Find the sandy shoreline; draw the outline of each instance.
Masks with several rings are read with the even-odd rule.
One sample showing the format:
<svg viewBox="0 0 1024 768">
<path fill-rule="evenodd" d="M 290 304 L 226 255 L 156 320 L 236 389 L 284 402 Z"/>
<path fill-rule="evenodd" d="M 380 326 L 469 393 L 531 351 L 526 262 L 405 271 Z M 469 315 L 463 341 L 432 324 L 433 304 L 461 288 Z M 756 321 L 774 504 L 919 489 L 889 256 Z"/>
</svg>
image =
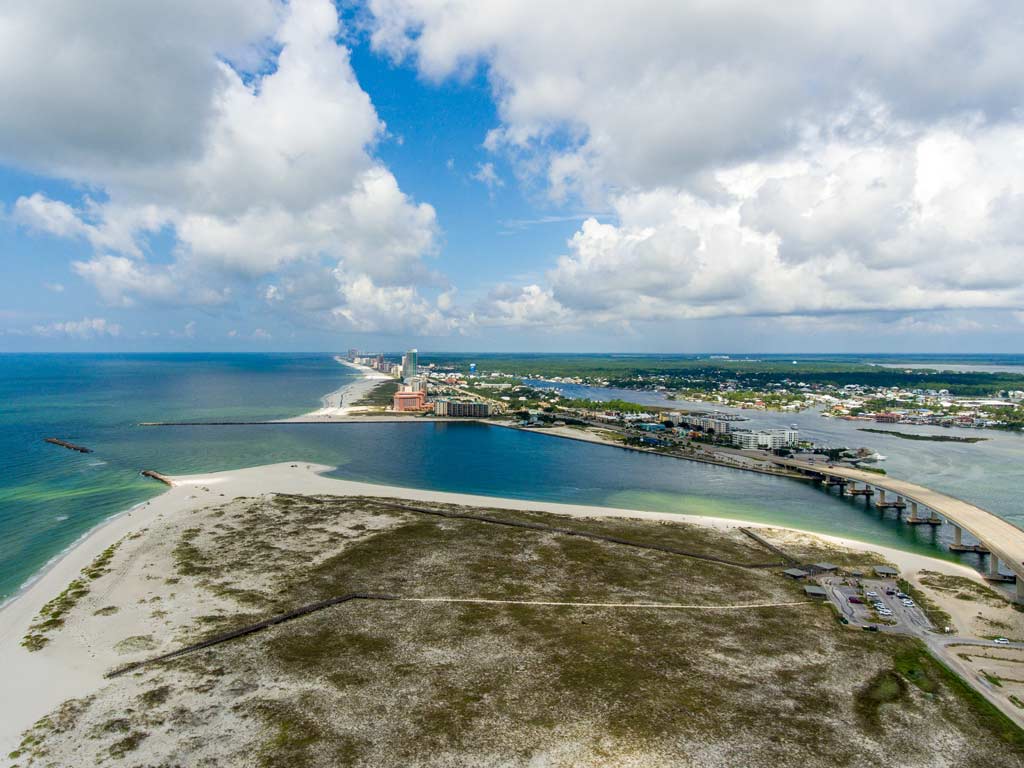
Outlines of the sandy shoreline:
<svg viewBox="0 0 1024 768">
<path fill-rule="evenodd" d="M 368 408 L 354 405 L 382 382 L 393 380 L 391 376 L 384 374 L 369 367 L 349 362 L 339 357 L 335 357 L 336 362 L 359 373 L 360 377 L 323 396 L 321 408 L 295 417 L 278 420 L 282 422 L 292 422 L 331 421 L 338 418 L 342 418 L 365 412 Z"/>
<path fill-rule="evenodd" d="M 0 609 L 0 668 L 7 694 L 0 703 L 0 754 L 14 749 L 23 730 L 66 699 L 86 695 L 104 685 L 102 674 L 120 660 L 110 648 L 89 644 L 84 636 L 77 642 L 54 643 L 32 653 L 19 644 L 41 607 L 64 589 L 99 553 L 128 535 L 140 531 L 157 520 L 180 517 L 205 506 L 226 502 L 236 497 L 277 493 L 300 494 L 365 495 L 519 510 L 538 510 L 574 516 L 619 516 L 681 522 L 723 529 L 738 527 L 782 529 L 776 526 L 723 518 L 492 497 L 405 488 L 327 478 L 320 474 L 332 468 L 303 462 L 292 462 L 224 472 L 174 477 L 174 486 L 158 497 L 132 508 L 93 530 L 12 601 Z M 817 538 L 856 550 L 874 552 L 898 565 L 903 572 L 911 575 L 922 568 L 981 581 L 980 575 L 968 566 L 848 539 L 801 531 Z M 138 592 L 145 594 L 146 584 L 126 565 L 117 572 L 121 579 L 139 579 Z"/>
</svg>

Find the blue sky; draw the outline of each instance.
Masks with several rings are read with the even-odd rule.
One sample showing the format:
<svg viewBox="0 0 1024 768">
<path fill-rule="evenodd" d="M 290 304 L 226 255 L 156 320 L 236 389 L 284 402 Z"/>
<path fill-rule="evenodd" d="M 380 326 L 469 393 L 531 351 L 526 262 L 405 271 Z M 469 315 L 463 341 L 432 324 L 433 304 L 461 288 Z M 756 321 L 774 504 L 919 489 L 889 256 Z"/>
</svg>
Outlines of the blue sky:
<svg viewBox="0 0 1024 768">
<path fill-rule="evenodd" d="M 15 107 L 0 118 L 0 351 L 332 350 L 341 348 L 526 351 L 1024 351 L 1024 126 L 1022 65 L 1012 30 L 1021 27 L 1021 11 L 997 3 L 907 4 L 900 13 L 851 7 L 841 15 L 804 3 L 775 9 L 739 3 L 733 8 L 651 0 L 626 8 L 601 6 L 582 19 L 578 3 L 366 0 L 338 7 L 327 0 L 184 0 L 178 5 L 106 0 L 94 9 L 69 10 L 56 0 L 9 3 L 0 13 L 8 41 L 0 53 L 0 100 Z"/>
</svg>

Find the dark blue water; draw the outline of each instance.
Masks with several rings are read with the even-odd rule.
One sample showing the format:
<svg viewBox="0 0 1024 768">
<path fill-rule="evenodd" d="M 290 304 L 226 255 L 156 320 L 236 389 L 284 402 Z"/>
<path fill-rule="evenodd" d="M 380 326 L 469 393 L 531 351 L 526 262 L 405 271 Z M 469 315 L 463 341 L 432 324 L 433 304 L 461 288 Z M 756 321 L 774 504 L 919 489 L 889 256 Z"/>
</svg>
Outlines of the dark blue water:
<svg viewBox="0 0 1024 768">
<path fill-rule="evenodd" d="M 850 500 L 841 500 L 798 482 L 480 424 L 290 424 L 255 426 L 140 427 L 138 422 L 170 420 L 248 420 L 288 417 L 316 408 L 322 395 L 341 386 L 352 374 L 327 355 L 175 355 L 171 356 L 0 356 L 0 584 L 0 596 L 11 594 L 49 560 L 102 520 L 164 490 L 158 483 L 139 477 L 139 470 L 150 468 L 174 474 L 224 470 L 282 461 L 308 461 L 336 466 L 335 475 L 354 480 L 477 494 L 722 516 L 800 527 L 938 555 L 936 531 L 908 527 Z M 42 438 L 53 435 L 89 446 L 96 453 L 82 455 L 42 443 Z"/>
</svg>

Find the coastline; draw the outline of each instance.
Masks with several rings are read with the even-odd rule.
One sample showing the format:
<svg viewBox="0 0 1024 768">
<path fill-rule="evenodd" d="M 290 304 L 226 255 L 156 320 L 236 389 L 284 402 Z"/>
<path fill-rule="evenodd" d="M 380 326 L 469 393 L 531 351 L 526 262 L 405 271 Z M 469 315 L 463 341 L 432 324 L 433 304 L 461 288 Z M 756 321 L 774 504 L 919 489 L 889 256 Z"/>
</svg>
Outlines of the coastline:
<svg viewBox="0 0 1024 768">
<path fill-rule="evenodd" d="M 330 421 L 363 412 L 367 408 L 354 405 L 382 382 L 392 380 L 393 378 L 374 369 L 345 360 L 335 355 L 334 360 L 344 367 L 349 368 L 360 374 L 359 378 L 346 383 L 337 389 L 321 397 L 321 408 L 293 417 L 278 420 L 274 423 Z"/>
<path fill-rule="evenodd" d="M 61 640 L 32 653 L 19 644 L 41 607 L 64 589 L 102 551 L 126 537 L 144 531 L 150 523 L 167 518 L 180 518 L 202 507 L 226 502 L 238 496 L 255 496 L 275 493 L 387 497 L 407 500 L 458 504 L 514 510 L 535 510 L 579 517 L 622 517 L 679 522 L 721 529 L 740 527 L 786 531 L 862 552 L 872 552 L 896 564 L 908 578 L 923 568 L 984 583 L 980 575 L 969 567 L 943 560 L 845 538 L 785 527 L 726 518 L 503 498 L 371 484 L 324 477 L 331 467 L 303 462 L 291 462 L 222 472 L 172 477 L 173 486 L 161 494 L 99 524 L 0 609 L 0 663 L 9 694 L 0 705 L 0 748 L 3 754 L 15 748 L 22 731 L 66 699 L 85 696 L 104 685 L 103 673 L 119 661 L 112 649 L 101 644 L 92 647 L 84 636 L 76 638 L 72 620 L 62 631 Z M 139 579 L 139 591 L 145 595 L 143 578 L 130 572 L 131 561 L 118 569 L 117 579 Z"/>
</svg>

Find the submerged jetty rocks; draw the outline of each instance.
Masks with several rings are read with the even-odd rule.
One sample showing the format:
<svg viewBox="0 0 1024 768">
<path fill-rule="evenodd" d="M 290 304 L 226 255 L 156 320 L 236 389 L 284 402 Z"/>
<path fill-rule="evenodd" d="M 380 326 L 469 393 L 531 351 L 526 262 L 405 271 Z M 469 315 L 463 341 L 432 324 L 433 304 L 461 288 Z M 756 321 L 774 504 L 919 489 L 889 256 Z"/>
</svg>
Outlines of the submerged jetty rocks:
<svg viewBox="0 0 1024 768">
<path fill-rule="evenodd" d="M 77 445 L 61 439 L 52 437 L 44 438 L 44 442 L 59 446 L 74 451 L 82 453 L 93 453 L 92 449 L 87 448 L 83 446 Z"/>
<path fill-rule="evenodd" d="M 191 507 L 149 518 L 144 529 L 125 536 L 37 654 L 73 653 L 84 644 L 99 680 L 92 691 L 64 702 L 28 729 L 9 759 L 17 766 L 69 765 L 456 766 L 496 765 L 821 766 L 864 764 L 913 766 L 1019 764 L 1024 746 L 1022 732 L 936 661 L 915 637 L 854 631 L 837 621 L 833 608 L 781 573 L 793 563 L 828 563 L 831 569 L 866 569 L 886 558 L 766 527 L 757 531 L 617 516 L 597 517 L 358 495 L 271 493 L 217 500 L 213 491 Z M 195 488 L 218 488 L 213 477 L 196 480 Z"/>
</svg>

